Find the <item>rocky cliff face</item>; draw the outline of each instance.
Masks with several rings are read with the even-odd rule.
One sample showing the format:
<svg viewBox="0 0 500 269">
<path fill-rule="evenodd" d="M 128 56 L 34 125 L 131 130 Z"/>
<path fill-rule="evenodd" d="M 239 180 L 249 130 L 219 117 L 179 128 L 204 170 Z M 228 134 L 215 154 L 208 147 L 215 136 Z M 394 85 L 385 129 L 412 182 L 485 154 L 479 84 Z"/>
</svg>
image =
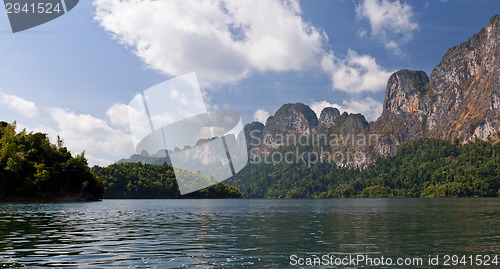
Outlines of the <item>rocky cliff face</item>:
<svg viewBox="0 0 500 269">
<path fill-rule="evenodd" d="M 269 117 L 265 125 L 254 123 L 244 126 L 248 145 L 256 150 L 251 153 L 263 156 L 282 146 L 291 145 L 283 139 L 290 135 L 298 136 L 302 135 L 309 136 L 311 142 L 320 135 L 328 135 L 329 140 L 339 142 L 334 145 L 328 144 L 329 152 L 363 152 L 366 157 L 363 161 L 348 165 L 354 165 L 364 167 L 381 156 L 395 153 L 401 145 L 411 140 L 426 137 L 433 137 L 451 139 L 466 142 L 477 138 L 484 140 L 500 130 L 500 15 L 494 15 L 486 27 L 467 41 L 448 50 L 431 74 L 430 79 L 424 71 L 401 70 L 393 74 L 388 82 L 382 115 L 376 122 L 370 125 L 361 114 L 342 114 L 335 108 L 326 108 L 321 112 L 319 120 L 314 112 L 307 106 L 300 103 L 283 105 L 273 116 Z M 254 135 L 250 136 L 251 131 L 255 131 Z"/>
<path fill-rule="evenodd" d="M 310 150 L 321 152 L 332 152 L 330 156 L 334 156 L 333 152 L 339 152 L 350 156 L 358 150 L 365 149 L 365 144 L 358 142 L 363 139 L 357 136 L 363 136 L 369 129 L 369 124 L 363 115 L 359 114 L 349 114 L 345 112 L 342 115 L 337 108 L 328 107 L 322 110 L 319 122 L 314 112 L 308 106 L 301 103 L 283 105 L 273 116 L 269 117 L 263 129 L 260 129 L 260 124 L 254 122 L 245 126 L 245 133 L 247 137 L 247 141 L 253 141 L 249 146 L 251 160 L 257 160 L 270 155 L 277 149 L 281 147 L 293 147 L 286 150 L 293 153 L 295 157 L 299 156 L 302 152 Z M 261 143 L 256 146 L 255 141 L 260 141 Z M 339 165 L 347 165 L 343 163 Z"/>
<path fill-rule="evenodd" d="M 337 108 L 329 107 L 323 109 L 319 121 L 316 115 L 308 106 L 301 103 L 283 105 L 275 114 L 268 119 L 265 126 L 262 131 L 264 138 L 264 142 L 271 143 L 288 135 L 294 134 L 297 135 L 310 135 L 328 132 L 348 134 L 357 134 L 366 131 L 369 125 L 364 116 L 360 114 L 349 114 L 345 112 L 341 115 Z M 247 130 L 254 129 L 249 126 L 255 126 L 256 123 L 247 124 Z"/>
<path fill-rule="evenodd" d="M 316 114 L 308 106 L 301 103 L 294 104 L 285 104 L 272 116 L 267 119 L 263 132 L 264 137 L 263 142 L 272 148 L 277 148 L 283 144 L 282 138 L 292 134 L 298 135 L 303 134 L 307 135 L 312 133 L 314 129 L 318 126 L 318 120 Z"/>
<path fill-rule="evenodd" d="M 286 104 L 281 107 L 275 114 L 275 115 L 268 118 L 265 129 L 264 128 L 265 133 L 274 134 L 284 134 L 290 131 L 294 131 L 307 134 L 311 133 L 312 129 L 318 125 L 318 120 L 315 113 L 307 106 L 301 103 L 297 103 L 295 104 Z"/>
<path fill-rule="evenodd" d="M 323 110 L 318 121 L 315 114 L 304 104 L 289 104 L 284 106 L 272 117 L 267 122 L 262 134 L 267 136 L 264 142 L 274 144 L 273 148 L 279 147 L 280 143 L 275 143 L 280 136 L 288 133 L 307 134 L 324 133 L 346 135 L 362 134 L 371 138 L 365 145 L 354 145 L 353 150 L 365 152 L 367 157 L 361 167 L 373 161 L 378 157 L 395 153 L 401 145 L 411 140 L 426 137 L 433 137 L 457 140 L 464 142 L 476 139 L 486 139 L 500 129 L 500 14 L 492 17 L 487 26 L 467 41 L 448 50 L 431 74 L 430 79 L 424 71 L 401 70 L 393 74 L 388 81 L 382 116 L 370 126 L 362 115 L 349 115 L 345 113 L 341 115 L 337 109 L 327 108 Z M 332 152 L 339 148 L 331 147 Z"/>
<path fill-rule="evenodd" d="M 319 124 L 318 124 L 320 128 L 327 128 L 332 126 L 335 124 L 335 120 L 339 115 L 340 117 L 340 112 L 337 108 L 327 107 L 322 110 L 321 113 L 319 120 Z"/>
<path fill-rule="evenodd" d="M 500 124 L 499 118 L 500 112 L 498 100 L 500 95 L 500 15 L 495 15 L 490 20 L 487 26 L 477 34 L 471 37 L 468 41 L 449 49 L 435 69 L 431 73 L 429 88 L 436 94 L 432 100 L 430 110 L 428 114 L 426 127 L 433 136 L 452 137 L 457 137 L 463 142 L 478 138 L 483 140 L 499 130 Z"/>
<path fill-rule="evenodd" d="M 486 27 L 467 41 L 448 50 L 440 62 L 432 72 L 429 80 L 423 71 L 402 70 L 393 74 L 388 82 L 384 104 L 383 114 L 371 128 L 371 132 L 378 133 L 383 137 L 382 141 L 377 147 L 376 152 L 381 155 L 394 153 L 399 145 L 413 139 L 424 137 L 434 137 L 450 139 L 458 139 L 463 143 L 477 138 L 484 140 L 500 130 L 500 15 L 494 15 Z"/>
</svg>

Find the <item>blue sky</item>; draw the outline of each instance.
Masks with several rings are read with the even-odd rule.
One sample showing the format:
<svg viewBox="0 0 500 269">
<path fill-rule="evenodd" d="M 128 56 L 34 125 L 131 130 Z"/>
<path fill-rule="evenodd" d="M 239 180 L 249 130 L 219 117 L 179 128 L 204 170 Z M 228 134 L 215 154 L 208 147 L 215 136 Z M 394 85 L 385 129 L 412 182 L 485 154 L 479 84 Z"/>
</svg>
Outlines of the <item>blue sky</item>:
<svg viewBox="0 0 500 269">
<path fill-rule="evenodd" d="M 500 2 L 493 0 L 422 1 L 376 0 L 242 1 L 149 1 L 83 0 L 70 12 L 55 20 L 23 32 L 12 34 L 6 13 L 0 11 L 0 120 L 11 122 L 16 121 L 21 128 L 48 133 L 53 138 L 59 133 L 65 140 L 66 145 L 74 154 L 85 150 L 91 164 L 105 165 L 134 153 L 134 149 L 128 125 L 127 105 L 136 94 L 154 85 L 179 75 L 196 72 L 207 102 L 212 107 L 232 110 L 241 114 L 244 124 L 256 120 L 263 121 L 284 103 L 304 102 L 318 112 L 325 106 L 337 106 L 342 111 L 362 113 L 371 121 L 380 116 L 388 75 L 399 69 L 423 70 L 430 74 L 447 49 L 466 40 L 485 26 L 491 16 L 500 11 Z"/>
</svg>

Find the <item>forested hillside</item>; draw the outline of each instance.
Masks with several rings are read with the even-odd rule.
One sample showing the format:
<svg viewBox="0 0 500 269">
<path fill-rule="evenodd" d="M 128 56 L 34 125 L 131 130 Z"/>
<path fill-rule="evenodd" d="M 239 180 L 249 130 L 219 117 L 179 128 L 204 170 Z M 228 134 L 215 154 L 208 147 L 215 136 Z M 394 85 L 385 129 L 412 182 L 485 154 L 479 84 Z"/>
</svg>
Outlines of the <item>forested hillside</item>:
<svg viewBox="0 0 500 269">
<path fill-rule="evenodd" d="M 487 142 L 479 140 L 465 144 L 453 143 L 446 140 L 426 138 L 413 141 L 401 148 L 395 155 L 379 158 L 366 169 L 362 170 L 353 168 L 340 168 L 331 163 L 317 163 L 308 167 L 303 164 L 250 164 L 234 177 L 225 182 L 229 185 L 238 187 L 245 197 L 256 198 L 319 198 L 342 197 L 495 197 L 500 195 L 500 133 L 493 137 Z"/>
<path fill-rule="evenodd" d="M 9 124 L 5 122 L 0 122 L 0 200 L 97 200 L 101 198 L 104 188 L 99 179 L 90 171 L 83 153 L 73 158 L 60 139 L 56 145 L 51 144 L 46 134 L 40 133 L 28 133 L 24 131 L 16 133 L 15 124 Z"/>
<path fill-rule="evenodd" d="M 103 167 L 94 166 L 92 170 L 103 182 L 105 187 L 104 198 L 149 198 L 147 199 L 156 198 L 240 198 L 242 194 L 235 188 L 219 183 L 205 189 L 185 195 L 181 197 L 172 166 L 167 164 L 159 165 L 136 163 L 121 163 Z M 192 183 L 204 178 L 199 173 L 183 171 L 178 171 L 178 173 L 185 173 L 184 178 L 192 178 Z"/>
</svg>

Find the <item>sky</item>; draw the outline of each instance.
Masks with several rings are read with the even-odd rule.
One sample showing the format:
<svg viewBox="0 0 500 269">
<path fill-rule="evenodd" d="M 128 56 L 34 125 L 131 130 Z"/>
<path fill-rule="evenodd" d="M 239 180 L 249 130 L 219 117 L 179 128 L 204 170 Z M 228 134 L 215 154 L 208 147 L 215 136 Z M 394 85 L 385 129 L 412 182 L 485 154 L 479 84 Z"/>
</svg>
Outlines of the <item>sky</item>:
<svg viewBox="0 0 500 269">
<path fill-rule="evenodd" d="M 73 155 L 85 151 L 90 165 L 107 165 L 135 153 L 128 120 L 128 105 L 135 95 L 168 79 L 195 72 L 208 108 L 235 111 L 241 115 L 243 124 L 258 121 L 263 122 L 283 104 L 300 102 L 309 105 L 318 115 L 325 106 L 333 106 L 350 113 L 361 113 L 371 122 L 381 114 L 387 80 L 392 73 L 400 69 L 423 70 L 429 75 L 449 48 L 462 42 L 481 30 L 492 16 L 500 11 L 500 2 L 496 0 L 301 0 L 257 0 L 245 1 L 215 0 L 143 0 L 82 0 L 73 10 L 55 20 L 22 32 L 12 33 L 6 12 L 0 12 L 0 121 L 17 122 L 18 130 L 48 133 L 53 143 L 59 134 Z"/>
</svg>

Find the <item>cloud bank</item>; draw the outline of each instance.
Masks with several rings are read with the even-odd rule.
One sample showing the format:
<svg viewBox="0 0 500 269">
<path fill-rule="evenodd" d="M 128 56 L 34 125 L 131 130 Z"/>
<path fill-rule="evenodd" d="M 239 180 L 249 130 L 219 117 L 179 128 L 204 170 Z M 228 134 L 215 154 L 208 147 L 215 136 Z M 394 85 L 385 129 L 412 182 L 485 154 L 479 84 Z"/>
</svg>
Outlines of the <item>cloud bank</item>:
<svg viewBox="0 0 500 269">
<path fill-rule="evenodd" d="M 241 0 L 237 1 L 223 0 L 214 1 L 202 0 L 175 0 L 169 1 L 135 0 L 122 1 L 116 0 L 96 0 L 94 4 L 96 8 L 95 20 L 121 43 L 130 48 L 150 68 L 172 76 L 178 76 L 195 71 L 202 87 L 235 83 L 258 72 L 302 71 L 321 70 L 329 76 L 332 82 L 332 89 L 352 93 L 367 91 L 378 91 L 383 89 L 390 74 L 369 55 L 363 55 L 351 50 L 344 56 L 334 55 L 333 51 L 327 49 L 328 38 L 325 33 L 302 18 L 302 13 L 298 0 Z M 395 2 L 384 2 L 366 1 L 356 9 L 359 16 L 368 18 L 372 24 L 372 34 L 393 33 L 406 35 L 405 23 L 413 25 L 403 17 L 411 13 L 411 7 Z M 377 12 L 382 12 L 382 19 L 375 16 Z M 376 8 L 376 12 L 370 11 L 372 7 Z"/>
<path fill-rule="evenodd" d="M 234 83 L 249 76 L 252 72 L 273 71 L 299 71 L 307 69 L 320 59 L 322 51 L 323 41 L 326 37 L 323 32 L 302 19 L 300 6 L 296 0 L 243 0 L 235 1 L 175 0 L 171 1 L 133 0 L 126 1 L 112 0 L 96 0 L 94 4 L 96 8 L 95 18 L 105 30 L 111 33 L 118 41 L 127 46 L 151 68 L 172 76 L 177 76 L 192 72 L 196 72 L 202 86 L 208 86 L 220 83 Z"/>
</svg>

